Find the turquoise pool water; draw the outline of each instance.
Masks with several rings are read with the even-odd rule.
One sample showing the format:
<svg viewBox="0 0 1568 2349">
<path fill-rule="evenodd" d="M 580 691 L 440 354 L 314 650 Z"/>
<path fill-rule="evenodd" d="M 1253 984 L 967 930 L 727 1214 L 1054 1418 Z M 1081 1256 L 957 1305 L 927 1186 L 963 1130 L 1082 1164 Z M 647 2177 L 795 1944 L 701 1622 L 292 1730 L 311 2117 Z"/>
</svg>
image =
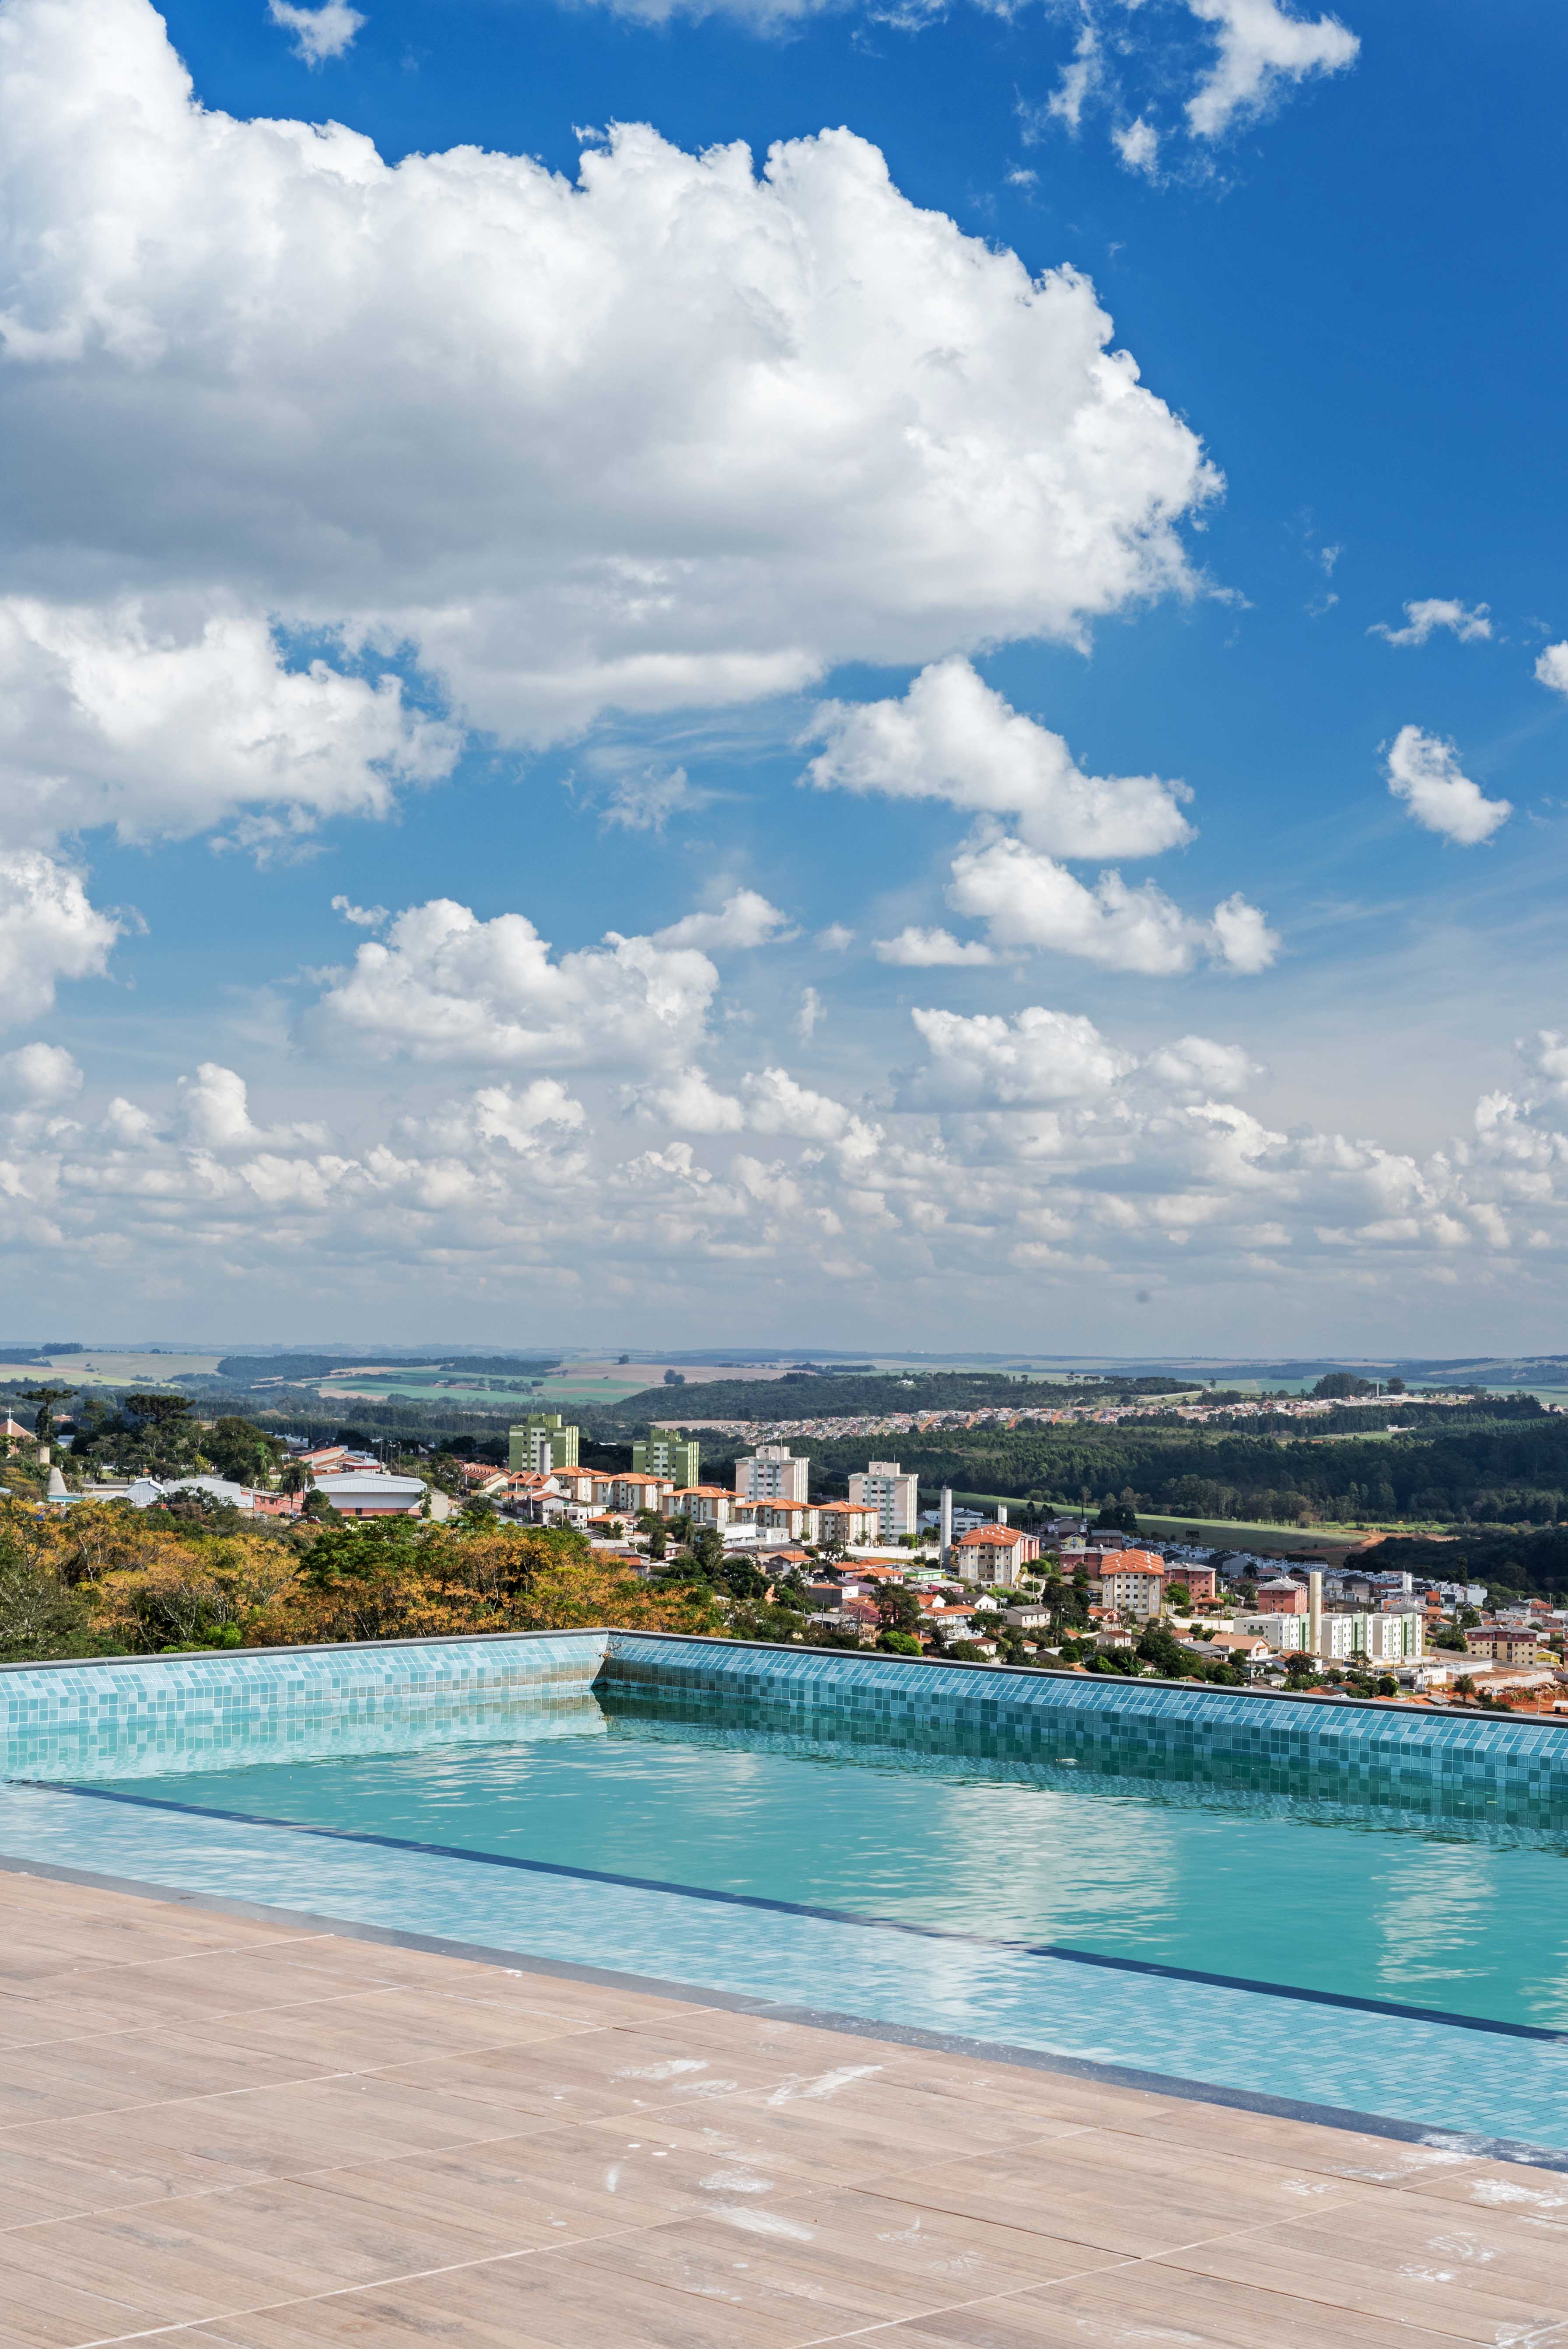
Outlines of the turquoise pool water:
<svg viewBox="0 0 1568 2349">
<path fill-rule="evenodd" d="M 914 1757 L 790 1736 L 731 1707 L 718 1725 L 606 1695 L 531 1733 L 415 1752 L 137 1776 L 137 1795 L 260 1820 L 287 1821 L 939 1928 L 954 1935 L 1061 1947 L 1120 1959 L 1553 2030 L 1568 2030 L 1568 1850 L 1549 1836 L 1418 1821 L 1346 1805 L 1248 1799 L 1141 1781 L 1136 1787 L 1054 1766 L 992 1765 L 932 1752 Z M 828 2005 L 843 2003 L 841 1983 L 801 1984 Z"/>
</svg>

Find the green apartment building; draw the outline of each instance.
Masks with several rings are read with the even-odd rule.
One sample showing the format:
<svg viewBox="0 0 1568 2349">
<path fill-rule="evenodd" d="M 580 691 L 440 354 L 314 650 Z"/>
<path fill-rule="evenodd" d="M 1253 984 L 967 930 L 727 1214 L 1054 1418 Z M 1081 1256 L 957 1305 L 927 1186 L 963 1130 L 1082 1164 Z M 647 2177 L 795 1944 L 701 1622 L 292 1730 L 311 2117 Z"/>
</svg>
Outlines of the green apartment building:
<svg viewBox="0 0 1568 2349">
<path fill-rule="evenodd" d="M 530 1413 L 523 1423 L 509 1430 L 509 1467 L 512 1472 L 524 1471 L 549 1474 L 552 1469 L 575 1468 L 579 1464 L 579 1428 L 563 1424 L 560 1413 Z"/>
<path fill-rule="evenodd" d="M 696 1439 L 684 1439 L 674 1430 L 654 1426 L 645 1440 L 633 1442 L 633 1472 L 671 1478 L 678 1489 L 695 1487 L 699 1482 L 699 1444 Z"/>
</svg>

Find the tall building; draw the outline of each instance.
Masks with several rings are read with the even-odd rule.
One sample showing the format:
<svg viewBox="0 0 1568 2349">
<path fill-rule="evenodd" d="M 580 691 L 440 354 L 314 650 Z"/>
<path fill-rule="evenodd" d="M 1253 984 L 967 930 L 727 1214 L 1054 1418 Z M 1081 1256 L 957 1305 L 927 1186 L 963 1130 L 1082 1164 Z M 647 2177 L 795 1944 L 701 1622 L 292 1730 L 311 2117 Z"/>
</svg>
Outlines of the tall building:
<svg viewBox="0 0 1568 2349">
<path fill-rule="evenodd" d="M 578 1463 L 579 1428 L 563 1424 L 560 1413 L 531 1413 L 522 1423 L 509 1430 L 509 1468 L 514 1472 L 526 1471 L 547 1475 L 556 1468 L 576 1468 Z"/>
<path fill-rule="evenodd" d="M 736 1460 L 735 1490 L 738 1498 L 755 1501 L 782 1501 L 804 1505 L 808 1498 L 809 1459 L 791 1455 L 787 1444 L 759 1444 L 755 1454 Z"/>
<path fill-rule="evenodd" d="M 899 1462 L 872 1461 L 863 1472 L 851 1473 L 849 1481 L 849 1498 L 851 1505 L 878 1510 L 878 1539 L 890 1542 L 918 1530 L 918 1480 L 915 1473 L 902 1473 Z"/>
<path fill-rule="evenodd" d="M 633 1470 L 672 1479 L 677 1487 L 691 1488 L 699 1485 L 699 1444 L 696 1439 L 683 1438 L 673 1429 L 653 1426 L 645 1440 L 633 1442 Z"/>
</svg>

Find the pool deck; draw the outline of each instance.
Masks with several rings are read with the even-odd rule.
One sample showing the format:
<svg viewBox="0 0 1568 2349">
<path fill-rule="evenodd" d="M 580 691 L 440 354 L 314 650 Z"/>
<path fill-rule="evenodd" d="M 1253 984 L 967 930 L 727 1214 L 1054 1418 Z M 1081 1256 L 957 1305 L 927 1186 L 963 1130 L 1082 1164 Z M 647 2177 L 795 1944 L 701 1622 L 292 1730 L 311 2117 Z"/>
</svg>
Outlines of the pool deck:
<svg viewBox="0 0 1568 2349">
<path fill-rule="evenodd" d="M 1034 2349 L 1034 2344 L 1137 2344 L 1137 2349 L 1429 2349 L 1456 2342 L 1568 2349 L 1568 2176 L 1384 2137 L 364 1940 L 304 1924 L 13 1873 L 0 1878 L 0 2345 L 67 2349 L 166 2337 L 193 2349 L 296 2349 L 350 2341 L 392 2349 L 785 2349 L 857 2340 L 897 2349 Z"/>
</svg>

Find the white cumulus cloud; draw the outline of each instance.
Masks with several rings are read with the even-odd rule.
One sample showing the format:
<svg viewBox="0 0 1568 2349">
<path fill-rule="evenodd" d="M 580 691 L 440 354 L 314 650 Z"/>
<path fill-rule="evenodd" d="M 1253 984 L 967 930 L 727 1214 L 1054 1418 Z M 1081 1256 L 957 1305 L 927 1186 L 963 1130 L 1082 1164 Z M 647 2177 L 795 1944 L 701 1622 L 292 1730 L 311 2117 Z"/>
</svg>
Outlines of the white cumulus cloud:
<svg viewBox="0 0 1568 2349">
<path fill-rule="evenodd" d="M 398 678 L 387 672 L 371 683 L 319 659 L 289 670 L 264 619 L 231 611 L 194 616 L 175 598 L 155 611 L 143 597 L 95 605 L 12 595 L 0 597 L 0 839 L 42 844 L 94 825 L 113 825 L 125 841 L 190 836 L 250 811 L 295 832 L 327 815 L 385 813 L 398 782 L 432 782 L 450 772 L 460 740 L 454 728 L 408 708 Z"/>
<path fill-rule="evenodd" d="M 62 1048 L 35 1041 L 0 1056 L 0 1105 L 15 1110 L 47 1110 L 62 1107 L 81 1092 L 84 1074 L 71 1054 Z"/>
<path fill-rule="evenodd" d="M 1159 131 L 1140 115 L 1126 125 L 1113 129 L 1110 137 L 1124 167 L 1130 171 L 1153 179 L 1158 174 L 1160 139 Z"/>
<path fill-rule="evenodd" d="M 1545 647 L 1535 663 L 1534 675 L 1539 682 L 1558 692 L 1568 696 L 1568 640 Z"/>
<path fill-rule="evenodd" d="M 808 770 L 814 787 L 898 798 L 940 800 L 962 809 L 1015 816 L 1023 838 L 1047 854 L 1068 857 L 1153 855 L 1190 840 L 1192 831 L 1179 804 L 1191 795 L 1183 786 L 1151 776 L 1098 778 L 1081 772 L 1063 739 L 1014 709 L 960 657 L 923 668 L 902 698 L 858 704 L 824 702 L 816 713 L 812 731 L 828 743 Z"/>
<path fill-rule="evenodd" d="M 366 19 L 344 0 L 325 0 L 315 7 L 294 5 L 287 0 L 268 0 L 268 13 L 272 23 L 293 33 L 295 53 L 312 67 L 346 54 Z"/>
<path fill-rule="evenodd" d="M 655 944 L 665 947 L 690 947 L 709 950 L 758 948 L 789 934 L 788 917 L 755 889 L 736 890 L 717 910 L 694 912 L 655 934 Z"/>
<path fill-rule="evenodd" d="M 913 1089 L 915 1100 L 944 1107 L 977 1103 L 1010 1108 L 1037 1107 L 1105 1094 L 1132 1071 L 1133 1058 L 1111 1046 L 1088 1019 L 1033 1005 L 1009 1019 L 999 1015 L 964 1016 L 941 1009 L 914 1009 L 910 1015 L 927 1049 L 931 1061 Z"/>
<path fill-rule="evenodd" d="M 1278 5 L 1276 0 L 1185 0 L 1191 15 L 1215 28 L 1219 50 L 1213 64 L 1185 109 L 1193 134 L 1213 140 L 1228 129 L 1238 117 L 1254 113 L 1269 103 L 1283 86 L 1315 75 L 1341 71 L 1353 63 L 1359 51 L 1359 39 L 1333 16 L 1304 19 Z"/>
<path fill-rule="evenodd" d="M 719 978 L 715 967 L 697 947 L 609 932 L 603 944 L 555 957 L 529 918 L 512 912 L 485 921 L 457 902 L 442 898 L 402 912 L 391 922 L 385 941 L 362 944 L 351 967 L 334 975 L 320 1001 L 318 1021 L 330 1040 L 384 1057 L 538 1068 L 668 1066 L 683 1061 L 698 1040 Z"/>
<path fill-rule="evenodd" d="M 1462 772 L 1456 746 L 1409 724 L 1401 729 L 1387 755 L 1388 788 L 1421 825 L 1466 847 L 1489 841 L 1513 812 L 1511 802 L 1487 799 L 1478 785 Z"/>
<path fill-rule="evenodd" d="M 1131 888 L 1114 869 L 1101 874 L 1091 888 L 1054 861 L 1008 835 L 971 845 L 954 860 L 948 900 L 955 910 L 986 922 L 992 945 L 1059 951 L 1110 968 L 1158 976 L 1185 973 L 1202 956 L 1244 974 L 1257 973 L 1272 962 L 1279 944 L 1262 914 L 1237 895 L 1223 903 L 1208 922 L 1186 915 L 1151 882 Z"/>
<path fill-rule="evenodd" d="M 905 968 L 989 966 L 998 959 L 990 947 L 982 941 L 960 941 L 944 928 L 909 926 L 889 939 L 874 941 L 876 957 L 885 964 Z"/>
<path fill-rule="evenodd" d="M 1389 644 L 1400 647 L 1421 647 L 1439 629 L 1449 631 L 1461 642 L 1487 641 L 1492 637 L 1493 628 L 1489 605 L 1483 603 L 1470 609 L 1453 598 L 1429 598 L 1405 603 L 1406 625 L 1398 630 L 1384 623 L 1373 624 L 1367 633 L 1382 636 Z"/>
<path fill-rule="evenodd" d="M 28 483 L 7 527 L 13 583 L 80 605 L 100 596 L 105 576 L 288 626 L 342 627 L 346 644 L 411 647 L 468 719 L 516 742 L 568 739 L 608 707 L 643 713 L 792 691 L 842 658 L 921 662 L 969 645 L 1037 635 L 1078 642 L 1093 617 L 1191 584 L 1179 526 L 1218 486 L 1192 431 L 1141 384 L 1087 279 L 1070 268 L 1040 275 L 899 192 L 878 150 L 844 129 L 779 143 L 759 171 L 738 144 L 689 155 L 635 124 L 585 151 L 574 183 L 530 159 L 466 148 L 387 163 L 357 131 L 202 109 L 149 0 L 4 0 L 0 23 L 0 273 L 7 289 L 0 398 L 11 479 Z"/>
<path fill-rule="evenodd" d="M 54 1004 L 56 981 L 103 974 L 110 949 L 121 931 L 119 922 L 91 906 L 80 874 L 36 850 L 0 850 L 0 1025 L 14 1025 L 37 1017 Z"/>
</svg>

